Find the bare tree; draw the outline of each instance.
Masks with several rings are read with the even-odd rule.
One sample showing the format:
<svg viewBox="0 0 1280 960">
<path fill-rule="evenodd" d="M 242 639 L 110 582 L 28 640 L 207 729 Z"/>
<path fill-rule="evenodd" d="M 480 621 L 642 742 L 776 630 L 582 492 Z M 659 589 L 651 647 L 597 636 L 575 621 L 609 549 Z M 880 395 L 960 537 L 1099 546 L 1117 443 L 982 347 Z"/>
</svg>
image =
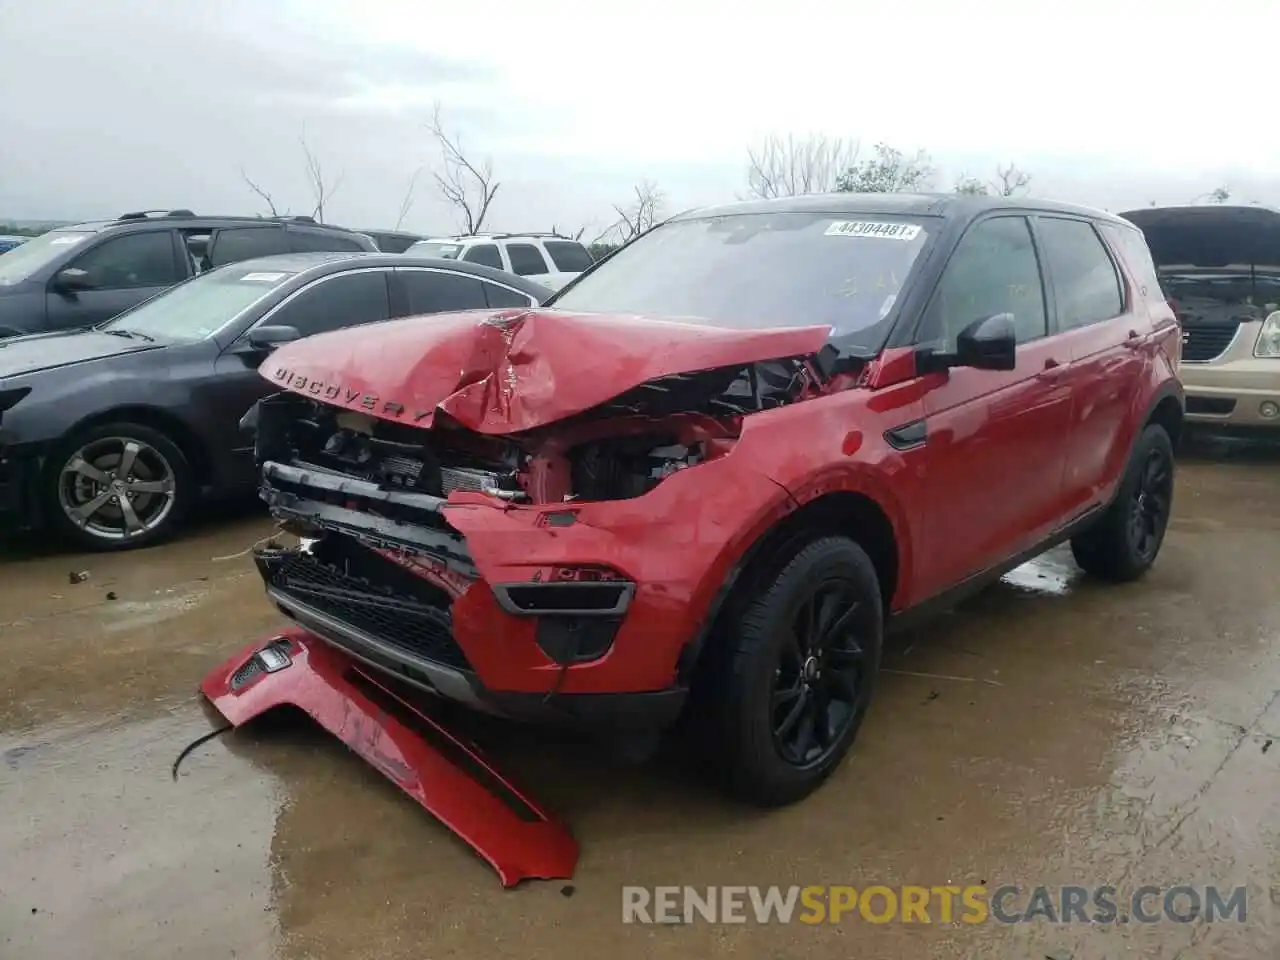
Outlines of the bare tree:
<svg viewBox="0 0 1280 960">
<path fill-rule="evenodd" d="M 997 166 L 997 178 L 993 183 L 994 192 L 1000 197 L 1011 197 L 1028 188 L 1031 181 L 1031 176 L 1018 168 L 1015 164 L 1010 163 L 1005 167 Z"/>
<path fill-rule="evenodd" d="M 1018 168 L 1015 164 L 1011 163 L 1007 167 L 996 166 L 996 178 L 988 182 L 984 182 L 974 177 L 963 175 L 957 180 L 953 190 L 955 194 L 986 196 L 991 195 L 1006 197 L 1013 196 L 1027 188 L 1031 180 L 1031 176 Z"/>
<path fill-rule="evenodd" d="M 762 199 L 834 191 L 839 175 L 854 165 L 859 147 L 856 141 L 813 134 L 803 138 L 771 136 L 748 150 L 748 196 Z"/>
<path fill-rule="evenodd" d="M 437 185 L 444 198 L 460 212 L 465 234 L 475 234 L 481 229 L 500 183 L 494 180 L 491 157 L 474 162 L 465 155 L 460 140 L 449 135 L 444 128 L 440 103 L 435 103 L 429 132 L 436 141 L 441 153 L 442 170 L 434 174 Z"/>
<path fill-rule="evenodd" d="M 571 239 L 580 241 L 587 228 L 585 225 L 572 234 Z M 558 236 L 564 236 L 566 235 L 561 233 L 557 225 L 553 224 L 550 230 L 551 234 Z"/>
<path fill-rule="evenodd" d="M 884 143 L 877 143 L 874 148 L 874 156 L 850 166 L 839 175 L 836 185 L 837 190 L 844 192 L 882 193 L 907 192 L 927 189 L 936 173 L 929 154 L 922 149 L 910 156 Z"/>
<path fill-rule="evenodd" d="M 417 180 L 422 171 L 422 167 L 418 167 L 414 172 L 411 177 L 400 207 L 399 214 L 395 226 L 396 231 L 402 228 L 403 223 L 411 209 L 414 201 Z"/>
<path fill-rule="evenodd" d="M 634 200 L 626 206 L 613 205 L 618 218 L 612 225 L 592 241 L 592 245 L 599 244 L 607 238 L 615 238 L 618 244 L 624 244 L 637 237 L 658 223 L 665 197 L 655 182 L 645 180 L 633 187 Z"/>
<path fill-rule="evenodd" d="M 241 172 L 241 176 L 250 189 L 266 204 L 269 210 L 270 216 L 274 217 L 279 215 L 271 194 L 249 177 L 243 166 Z"/>
<path fill-rule="evenodd" d="M 325 206 L 341 184 L 344 175 L 341 171 L 335 180 L 327 185 L 323 166 L 319 158 L 312 150 L 306 138 L 305 128 L 299 139 L 305 157 L 306 171 L 314 204 L 312 216 L 319 222 L 325 222 Z"/>
</svg>

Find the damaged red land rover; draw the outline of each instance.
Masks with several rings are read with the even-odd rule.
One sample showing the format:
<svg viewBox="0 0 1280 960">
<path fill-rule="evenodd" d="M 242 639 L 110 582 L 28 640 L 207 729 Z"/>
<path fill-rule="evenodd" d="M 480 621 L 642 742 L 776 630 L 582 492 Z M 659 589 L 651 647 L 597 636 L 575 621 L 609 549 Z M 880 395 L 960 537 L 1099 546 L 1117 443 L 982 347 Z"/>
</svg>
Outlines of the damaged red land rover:
<svg viewBox="0 0 1280 960">
<path fill-rule="evenodd" d="M 539 308 L 435 315 L 322 335 L 278 348 L 261 370 L 281 390 L 251 411 L 266 501 L 304 545 L 259 550 L 255 558 L 271 600 L 298 625 L 317 650 L 340 651 L 364 673 L 502 716 L 622 732 L 664 729 L 688 708 L 732 790 L 764 805 L 793 802 L 815 788 L 847 752 L 870 703 L 885 627 L 953 600 L 1066 539 L 1087 572 L 1117 581 L 1139 577 L 1156 559 L 1171 511 L 1175 442 L 1183 419 L 1176 320 L 1161 293 L 1141 233 L 1130 223 L 1097 211 L 1050 203 L 950 196 L 834 195 L 748 203 L 679 215 L 615 253 Z M 207 681 L 205 690 L 230 716 L 238 685 L 288 659 L 285 655 L 234 661 Z"/>
</svg>

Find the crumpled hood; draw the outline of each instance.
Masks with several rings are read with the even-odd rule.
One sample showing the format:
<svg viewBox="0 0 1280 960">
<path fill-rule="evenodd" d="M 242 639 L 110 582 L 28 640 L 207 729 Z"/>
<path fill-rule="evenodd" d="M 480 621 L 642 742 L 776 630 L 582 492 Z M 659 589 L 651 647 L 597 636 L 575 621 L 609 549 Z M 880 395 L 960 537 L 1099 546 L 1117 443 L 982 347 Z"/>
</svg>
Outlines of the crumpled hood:
<svg viewBox="0 0 1280 960">
<path fill-rule="evenodd" d="M 474 311 L 418 317 L 324 334 L 279 347 L 259 368 L 265 378 L 283 388 L 353 410 L 364 411 L 384 419 L 428 427 L 440 411 L 480 434 L 505 434 L 539 427 L 590 409 L 648 381 L 670 375 L 815 353 L 825 344 L 831 331 L 828 325 L 745 331 L 624 316 L 566 313 L 553 310 L 510 310 L 497 313 Z"/>
</svg>

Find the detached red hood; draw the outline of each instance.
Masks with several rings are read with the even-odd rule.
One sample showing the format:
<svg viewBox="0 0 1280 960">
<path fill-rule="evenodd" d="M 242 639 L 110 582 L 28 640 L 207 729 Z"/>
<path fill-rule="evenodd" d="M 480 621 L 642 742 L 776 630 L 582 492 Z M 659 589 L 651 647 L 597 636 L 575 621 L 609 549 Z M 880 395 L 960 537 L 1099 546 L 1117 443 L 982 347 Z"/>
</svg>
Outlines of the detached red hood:
<svg viewBox="0 0 1280 960">
<path fill-rule="evenodd" d="M 385 419 L 428 427 L 439 410 L 478 433 L 501 434 L 528 430 L 583 412 L 646 382 L 664 376 L 818 352 L 831 333 L 828 325 L 744 331 L 626 316 L 512 310 L 494 313 L 476 311 L 425 316 L 324 334 L 280 347 L 259 368 L 263 376 L 286 389 Z"/>
</svg>

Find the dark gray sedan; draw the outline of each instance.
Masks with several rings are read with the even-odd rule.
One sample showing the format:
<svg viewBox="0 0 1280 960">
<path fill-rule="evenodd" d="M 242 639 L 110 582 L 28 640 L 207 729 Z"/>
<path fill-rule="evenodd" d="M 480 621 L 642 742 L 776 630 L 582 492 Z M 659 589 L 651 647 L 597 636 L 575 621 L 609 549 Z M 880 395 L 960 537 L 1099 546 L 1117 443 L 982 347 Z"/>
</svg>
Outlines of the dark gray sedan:
<svg viewBox="0 0 1280 960">
<path fill-rule="evenodd" d="M 393 255 L 316 253 L 269 257 L 222 267 L 178 285 L 95 328 L 0 339 L 0 528 L 28 529 L 48 526 L 90 549 L 122 549 L 152 543 L 171 533 L 198 498 L 251 490 L 257 482 L 251 438 L 243 436 L 238 421 L 271 388 L 255 369 L 275 344 L 335 329 L 414 315 L 473 309 L 521 308 L 539 304 L 551 291 L 524 278 L 473 264 Z"/>
</svg>

